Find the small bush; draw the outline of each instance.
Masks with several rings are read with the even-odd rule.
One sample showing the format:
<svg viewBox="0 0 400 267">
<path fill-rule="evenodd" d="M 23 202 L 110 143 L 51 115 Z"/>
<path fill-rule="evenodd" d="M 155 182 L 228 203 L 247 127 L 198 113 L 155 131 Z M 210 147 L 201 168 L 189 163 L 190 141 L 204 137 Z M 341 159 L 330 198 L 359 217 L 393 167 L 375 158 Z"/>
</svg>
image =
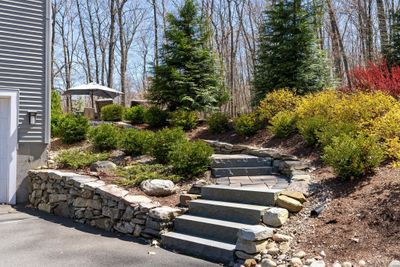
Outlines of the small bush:
<svg viewBox="0 0 400 267">
<path fill-rule="evenodd" d="M 150 127 L 157 128 L 167 125 L 168 115 L 169 114 L 165 111 L 160 109 L 161 108 L 155 107 L 153 106 L 146 110 L 145 114 L 144 115 L 144 122 L 150 125 Z"/>
<path fill-rule="evenodd" d="M 327 126 L 328 122 L 326 118 L 321 116 L 312 116 L 314 117 L 310 117 L 304 118 L 302 119 L 297 122 L 297 127 L 300 133 L 306 142 L 310 145 L 317 145 L 318 143 L 318 134 L 323 128 Z"/>
<path fill-rule="evenodd" d="M 235 132 L 243 136 L 250 136 L 254 135 L 258 131 L 260 123 L 257 117 L 254 113 L 249 113 L 251 114 L 245 114 L 241 115 L 235 119 L 233 123 Z"/>
<path fill-rule="evenodd" d="M 202 141 L 198 141 L 190 142 L 178 142 L 173 145 L 171 150 L 168 155 L 170 165 L 172 165 L 175 172 L 183 176 L 190 177 L 196 176 L 204 173 L 207 169 L 211 162 L 211 156 L 213 153 L 213 149 Z"/>
<path fill-rule="evenodd" d="M 64 116 L 60 114 L 61 115 L 52 115 L 51 120 L 51 136 L 54 137 L 59 137 L 60 135 L 60 126 L 62 119 L 63 121 Z"/>
<path fill-rule="evenodd" d="M 276 90 L 266 95 L 266 97 L 260 103 L 258 111 L 260 115 L 260 118 L 264 120 L 264 119 L 269 121 L 271 119 L 280 112 L 287 111 L 292 111 L 296 108 L 299 98 L 295 95 L 293 91 L 286 89 L 279 89 L 281 90 Z"/>
<path fill-rule="evenodd" d="M 325 125 L 320 127 L 318 131 L 315 132 L 315 135 L 318 142 L 322 147 L 332 144 L 333 138 L 339 136 L 343 134 L 351 135 L 355 135 L 358 131 L 357 130 L 357 124 L 349 122 L 330 122 L 332 123 L 328 123 Z"/>
<path fill-rule="evenodd" d="M 59 133 L 58 133 L 63 143 L 70 144 L 78 142 L 86 139 L 86 135 L 89 128 L 89 124 L 87 119 L 81 116 L 77 116 L 73 115 L 70 114 L 63 117 L 62 118 L 59 124 Z"/>
<path fill-rule="evenodd" d="M 111 105 L 107 105 L 101 108 L 101 119 L 105 121 L 121 121 L 123 117 L 124 109 L 124 107 L 120 105 L 116 104 L 109 104 Z"/>
<path fill-rule="evenodd" d="M 89 166 L 93 163 L 97 161 L 100 161 L 107 160 L 109 156 L 107 153 L 93 153 L 89 151 L 81 151 L 78 149 L 70 149 L 68 150 L 64 150 L 59 153 L 55 160 L 58 166 L 62 168 L 67 168 L 78 169 Z"/>
<path fill-rule="evenodd" d="M 339 176 L 344 178 L 359 177 L 371 173 L 384 159 L 384 152 L 382 147 L 376 138 L 370 136 L 360 135 L 355 137 L 348 135 L 341 135 L 341 136 L 333 138 L 332 145 L 326 146 L 324 149 L 323 159 L 325 163 L 333 167 L 335 171 Z"/>
<path fill-rule="evenodd" d="M 140 124 L 144 123 L 144 116 L 146 111 L 145 107 L 139 105 L 137 106 L 136 106 L 126 109 L 124 115 L 125 120 L 127 120 L 131 122 L 133 124 Z"/>
<path fill-rule="evenodd" d="M 92 142 L 95 148 L 101 151 L 108 151 L 117 148 L 118 141 L 119 135 L 119 130 L 116 126 L 109 124 L 102 124 L 98 126 L 90 128 L 89 133 L 89 138 Z"/>
<path fill-rule="evenodd" d="M 216 112 L 218 113 L 214 113 L 207 119 L 207 123 L 209 127 L 210 132 L 215 133 L 222 133 L 227 131 L 230 129 L 230 125 L 229 118 L 227 114 L 220 112 Z"/>
<path fill-rule="evenodd" d="M 188 111 L 184 110 L 180 109 L 182 110 L 177 110 L 171 113 L 171 124 L 173 127 L 177 127 L 181 128 L 186 131 L 190 130 L 195 128 L 198 122 L 198 113 L 194 111 Z"/>
<path fill-rule="evenodd" d="M 151 143 L 154 139 L 154 134 L 152 131 L 148 131 L 133 129 L 126 129 L 121 133 L 119 142 L 118 147 L 127 154 L 132 156 L 136 156 L 146 154 L 150 148 Z"/>
<path fill-rule="evenodd" d="M 285 111 L 281 112 L 280 112 L 273 117 L 270 121 L 270 126 L 268 127 L 271 132 L 278 137 L 282 138 L 286 138 L 296 130 L 296 115 L 294 112 Z"/>
<path fill-rule="evenodd" d="M 155 158 L 159 163 L 168 163 L 168 155 L 172 148 L 176 143 L 187 142 L 186 136 L 183 130 L 179 128 L 175 128 L 169 129 L 168 127 L 157 132 L 149 143 L 150 143 L 149 148 L 149 154 Z"/>
<path fill-rule="evenodd" d="M 124 186 L 136 186 L 140 185 L 142 181 L 153 179 L 161 179 L 170 180 L 174 182 L 178 182 L 182 179 L 180 176 L 172 174 L 170 169 L 160 164 L 149 165 L 145 164 L 135 164 L 119 169 L 118 175 L 124 177 L 120 183 L 120 184 Z"/>
</svg>

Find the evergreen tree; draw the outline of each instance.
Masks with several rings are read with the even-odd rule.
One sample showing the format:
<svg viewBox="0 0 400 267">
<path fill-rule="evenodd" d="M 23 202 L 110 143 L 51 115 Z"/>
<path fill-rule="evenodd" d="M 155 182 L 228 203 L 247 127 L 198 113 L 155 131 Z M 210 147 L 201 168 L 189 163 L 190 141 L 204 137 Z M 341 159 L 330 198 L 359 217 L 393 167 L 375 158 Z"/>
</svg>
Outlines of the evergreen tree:
<svg viewBox="0 0 400 267">
<path fill-rule="evenodd" d="M 208 45 L 210 36 L 208 26 L 200 15 L 198 9 L 193 0 L 185 0 L 184 4 L 179 11 L 178 17 L 168 13 L 167 19 L 168 23 L 168 28 L 166 32 L 166 41 L 161 50 L 159 66 L 154 69 L 155 76 L 151 87 L 149 90 L 148 98 L 156 102 L 161 105 L 165 105 L 172 111 L 181 108 L 192 110 L 202 110 L 219 106 L 225 101 L 227 95 L 222 84 L 221 76 L 216 64 L 215 56 L 210 46 Z"/>
<path fill-rule="evenodd" d="M 276 89 L 287 88 L 293 90 L 298 94 L 304 94 L 310 92 L 321 90 L 324 86 L 328 76 L 326 65 L 323 59 L 323 52 L 319 49 L 317 40 L 315 35 L 317 19 L 315 17 L 315 12 L 302 3 L 302 0 L 281 0 L 276 4 L 264 13 L 264 18 L 260 30 L 259 45 L 254 77 L 254 103 L 257 104 L 260 100 L 264 98 L 265 94 Z"/>
<path fill-rule="evenodd" d="M 390 66 L 391 66 L 395 65 L 400 66 L 400 10 L 399 10 L 394 13 L 392 25 L 392 32 L 390 50 L 388 57 L 388 62 Z"/>
</svg>

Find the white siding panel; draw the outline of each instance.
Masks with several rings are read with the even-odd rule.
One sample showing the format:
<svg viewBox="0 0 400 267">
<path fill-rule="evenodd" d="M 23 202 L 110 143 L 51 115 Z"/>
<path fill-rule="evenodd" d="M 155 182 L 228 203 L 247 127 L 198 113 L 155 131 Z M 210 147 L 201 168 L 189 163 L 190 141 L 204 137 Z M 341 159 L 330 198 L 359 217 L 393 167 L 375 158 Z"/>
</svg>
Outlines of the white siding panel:
<svg viewBox="0 0 400 267">
<path fill-rule="evenodd" d="M 46 94 L 46 40 L 46 6 L 48 0 L 0 0 L 0 87 L 16 88 L 20 90 L 19 137 L 19 142 L 44 142 L 45 134 L 44 116 L 46 116 L 45 108 Z M 29 125 L 28 111 L 33 111 L 37 112 L 37 124 Z"/>
</svg>

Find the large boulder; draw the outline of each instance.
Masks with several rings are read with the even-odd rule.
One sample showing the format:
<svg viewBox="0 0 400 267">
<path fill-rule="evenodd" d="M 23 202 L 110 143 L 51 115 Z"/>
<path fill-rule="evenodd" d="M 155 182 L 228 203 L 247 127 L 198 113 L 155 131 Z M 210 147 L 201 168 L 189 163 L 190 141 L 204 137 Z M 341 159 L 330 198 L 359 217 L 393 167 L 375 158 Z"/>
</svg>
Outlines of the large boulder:
<svg viewBox="0 0 400 267">
<path fill-rule="evenodd" d="M 266 225 L 274 227 L 279 227 L 281 226 L 287 221 L 289 214 L 288 210 L 283 208 L 279 208 L 275 207 L 277 208 L 272 208 L 268 210 L 267 211 L 263 216 L 263 221 Z"/>
<path fill-rule="evenodd" d="M 280 195 L 277 200 L 276 203 L 277 206 L 287 209 L 290 212 L 296 213 L 300 211 L 303 207 L 303 206 L 300 201 L 284 195 Z"/>
<path fill-rule="evenodd" d="M 158 207 L 150 210 L 149 213 L 149 217 L 161 221 L 167 221 L 175 219 L 176 217 L 182 213 L 182 210 L 179 209 L 166 206 L 161 206 L 163 207 Z"/>
<path fill-rule="evenodd" d="M 169 180 L 154 179 L 152 180 L 146 180 L 142 182 L 140 186 L 143 192 L 150 196 L 155 196 L 159 197 L 172 195 L 176 192 L 176 188 L 173 182 Z"/>
<path fill-rule="evenodd" d="M 99 172 L 107 174 L 112 174 L 117 169 L 117 165 L 114 163 L 110 161 L 97 161 L 90 166 L 90 170 L 94 172 Z"/>
</svg>

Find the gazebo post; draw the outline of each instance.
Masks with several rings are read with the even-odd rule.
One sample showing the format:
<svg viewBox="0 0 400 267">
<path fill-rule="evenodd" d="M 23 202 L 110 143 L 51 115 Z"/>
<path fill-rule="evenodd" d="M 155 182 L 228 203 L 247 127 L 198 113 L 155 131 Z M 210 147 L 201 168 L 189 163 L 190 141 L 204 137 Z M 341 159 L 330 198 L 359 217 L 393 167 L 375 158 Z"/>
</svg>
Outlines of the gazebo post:
<svg viewBox="0 0 400 267">
<path fill-rule="evenodd" d="M 94 102 L 94 98 L 93 91 L 91 91 L 91 102 L 93 110 L 95 107 Z"/>
</svg>

